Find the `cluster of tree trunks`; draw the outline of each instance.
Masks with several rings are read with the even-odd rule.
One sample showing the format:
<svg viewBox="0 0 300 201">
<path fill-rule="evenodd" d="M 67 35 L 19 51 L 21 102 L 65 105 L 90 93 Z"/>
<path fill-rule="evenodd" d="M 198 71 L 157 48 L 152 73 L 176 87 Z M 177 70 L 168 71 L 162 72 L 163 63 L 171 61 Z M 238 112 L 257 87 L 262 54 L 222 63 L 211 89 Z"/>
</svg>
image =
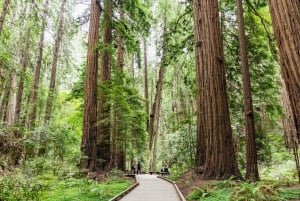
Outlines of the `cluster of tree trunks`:
<svg viewBox="0 0 300 201">
<path fill-rule="evenodd" d="M 99 39 L 99 34 L 100 14 L 102 10 L 98 1 L 92 0 L 91 4 L 90 25 L 89 29 L 88 50 L 85 87 L 84 118 L 83 127 L 83 132 L 81 148 L 82 154 L 80 165 L 82 169 L 88 169 L 88 171 L 106 172 L 113 168 L 118 168 L 125 171 L 125 142 L 122 141 L 122 133 L 117 122 L 120 120 L 116 111 L 111 109 L 111 104 L 109 104 L 109 93 L 106 89 L 110 83 L 111 77 L 111 66 L 112 54 L 111 50 L 112 42 L 112 36 L 113 6 L 111 0 L 104 0 L 104 12 L 103 49 L 102 51 L 100 77 L 98 78 L 98 70 L 99 49 L 98 45 Z M 119 74 L 122 74 L 124 65 L 124 36 L 121 30 L 118 34 L 117 66 Z M 120 8 L 120 21 L 122 21 L 123 15 L 122 8 Z M 122 85 L 124 81 L 120 80 L 118 84 Z M 99 78 L 100 90 L 98 87 L 98 80 Z M 111 111 L 115 112 L 113 115 Z"/>
<path fill-rule="evenodd" d="M 40 34 L 37 51 L 32 83 L 27 95 L 25 92 L 24 87 L 26 83 L 25 76 L 30 59 L 30 49 L 32 42 L 31 32 L 32 27 L 31 20 L 38 10 L 32 8 L 37 5 L 33 2 L 26 3 L 21 15 L 24 16 L 25 22 L 23 27 L 25 31 L 21 34 L 20 41 L 24 44 L 20 50 L 18 46 L 14 47 L 16 51 L 16 57 L 14 61 L 14 66 L 21 66 L 20 70 L 13 69 L 11 70 L 4 70 L 6 75 L 6 80 L 4 89 L 2 95 L 3 98 L 1 102 L 0 112 L 1 120 L 9 126 L 25 126 L 30 130 L 35 129 L 37 116 L 37 110 L 39 98 L 39 89 L 41 74 L 45 37 L 45 31 L 47 27 L 47 18 L 48 0 L 46 0 L 43 7 L 41 8 L 42 14 L 40 22 Z M 68 0 L 64 0 L 61 5 L 60 18 L 57 33 L 55 47 L 53 51 L 53 58 L 51 82 L 49 89 L 49 95 L 50 97 L 55 88 L 55 77 L 58 60 L 59 47 L 63 33 L 63 26 L 64 22 L 63 18 L 65 10 L 64 8 Z M 21 150 L 21 146 L 16 142 L 15 144 L 17 145 L 10 155 L 15 157 L 12 161 L 17 164 L 22 151 L 26 157 L 27 154 L 32 155 L 37 150 Z M 10 1 L 6 0 L 3 5 L 3 9 L 1 14 L 0 29 L 2 32 L 3 23 L 7 14 Z M 16 141 L 20 140 L 23 136 L 18 129 L 9 132 L 7 136 L 14 136 L 15 140 Z M 47 116 L 51 116 L 51 110 L 47 109 Z M 52 108 L 53 97 L 49 103 L 49 107 Z M 25 108 L 22 103 L 27 101 L 27 105 Z M 43 114 L 39 114 L 40 118 Z M 17 57 L 19 55 L 20 61 Z"/>
</svg>

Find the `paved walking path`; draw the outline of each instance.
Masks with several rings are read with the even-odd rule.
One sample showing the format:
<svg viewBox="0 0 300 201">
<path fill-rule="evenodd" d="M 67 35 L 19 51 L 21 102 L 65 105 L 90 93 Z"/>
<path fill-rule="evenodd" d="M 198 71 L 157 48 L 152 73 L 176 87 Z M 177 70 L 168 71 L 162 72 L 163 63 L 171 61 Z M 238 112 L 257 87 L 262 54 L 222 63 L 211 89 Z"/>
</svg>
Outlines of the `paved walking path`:
<svg viewBox="0 0 300 201">
<path fill-rule="evenodd" d="M 120 200 L 121 201 L 180 201 L 180 199 L 173 185 L 170 183 L 161 179 L 157 178 L 157 176 L 155 175 L 137 175 L 137 181 L 139 182 L 139 186 L 138 186 L 132 191 Z"/>
</svg>

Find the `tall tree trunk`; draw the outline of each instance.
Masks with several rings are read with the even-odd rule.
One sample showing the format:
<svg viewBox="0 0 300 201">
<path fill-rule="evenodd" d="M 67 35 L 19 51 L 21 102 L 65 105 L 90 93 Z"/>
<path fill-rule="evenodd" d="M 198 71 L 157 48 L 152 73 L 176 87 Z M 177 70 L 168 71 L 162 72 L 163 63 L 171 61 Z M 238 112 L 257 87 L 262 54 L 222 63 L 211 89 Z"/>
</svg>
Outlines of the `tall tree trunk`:
<svg viewBox="0 0 300 201">
<path fill-rule="evenodd" d="M 85 82 L 84 110 L 83 123 L 83 132 L 81 145 L 81 149 L 82 155 L 79 167 L 89 169 L 89 171 L 96 171 L 97 153 L 96 141 L 97 133 L 97 93 L 98 71 L 98 61 L 99 55 L 98 51 L 97 44 L 99 40 L 99 27 L 101 7 L 97 2 L 97 0 L 91 0 L 90 23 L 89 28 L 88 43 L 87 60 L 87 64 Z"/>
<path fill-rule="evenodd" d="M 124 49 L 125 51 L 124 42 L 124 36 L 122 32 L 123 31 L 119 31 L 118 40 L 117 61 L 117 68 L 121 71 L 119 72 L 123 72 L 124 66 Z M 120 12 L 120 21 L 124 20 L 124 12 L 121 7 Z"/>
<path fill-rule="evenodd" d="M 237 12 L 238 26 L 239 36 L 240 50 L 240 54 L 242 69 L 243 84 L 244 102 L 245 127 L 246 137 L 246 178 L 252 181 L 259 180 L 259 176 L 257 164 L 257 155 L 256 142 L 255 144 L 256 139 L 254 121 L 254 117 L 252 101 L 250 77 L 248 60 L 247 55 L 247 48 L 245 32 L 243 12 L 243 7 L 242 0 L 237 0 Z"/>
<path fill-rule="evenodd" d="M 125 161 L 126 157 L 125 146 L 126 141 L 124 137 L 122 132 L 122 127 L 117 124 L 122 121 L 120 113 L 118 109 L 114 110 L 114 119 L 112 127 L 111 138 L 112 139 L 111 146 L 111 157 L 110 161 L 112 162 L 114 168 L 117 168 L 124 171 L 126 170 L 126 166 Z M 120 76 L 117 84 L 121 86 L 125 85 L 124 84 L 123 80 L 124 62 L 124 53 L 125 49 L 124 44 L 124 36 L 121 30 L 118 30 L 118 39 L 117 60 L 117 67 Z M 119 20 L 121 23 L 124 19 L 124 12 L 122 6 L 120 9 L 120 16 Z M 120 105 L 117 101 L 115 104 L 114 102 L 114 107 L 120 107 Z"/>
<path fill-rule="evenodd" d="M 36 116 L 37 108 L 38 93 L 40 78 L 40 74 L 42 62 L 44 46 L 44 40 L 46 25 L 46 10 L 48 6 L 48 0 L 45 2 L 44 9 L 44 14 L 42 20 L 42 24 L 40 38 L 38 50 L 36 63 L 35 67 L 34 78 L 33 84 L 31 89 L 30 94 L 28 101 L 29 108 L 28 112 L 27 123 L 27 127 L 30 128 L 34 127 L 35 125 Z"/>
<path fill-rule="evenodd" d="M 2 97 L 0 109 L 0 121 L 6 121 L 7 110 L 9 99 L 10 92 L 12 83 L 12 74 L 10 71 L 8 74 L 7 72 L 8 77 L 5 83 L 4 87 L 4 91 Z"/>
<path fill-rule="evenodd" d="M 166 57 L 165 53 L 166 45 L 166 37 L 164 34 L 163 38 L 163 42 L 162 51 L 163 51 L 159 71 L 158 79 L 156 85 L 156 92 L 150 115 L 149 130 L 149 147 L 148 147 L 150 154 L 150 161 L 151 161 L 149 165 L 150 169 L 151 170 L 155 170 L 156 162 L 155 157 L 156 159 L 156 149 L 154 149 L 155 145 L 155 140 L 157 140 L 158 131 L 159 125 L 159 118 L 161 106 L 162 98 L 163 86 L 165 71 L 165 61 Z M 167 33 L 166 32 L 166 18 L 164 21 L 164 30 L 163 34 Z"/>
<path fill-rule="evenodd" d="M 298 152 L 299 140 L 297 136 L 297 131 L 296 129 L 292 111 L 290 103 L 284 82 L 282 79 L 282 84 L 280 88 L 281 98 L 282 105 L 284 110 L 284 116 L 282 120 L 283 126 L 284 131 L 285 143 L 286 148 L 294 150 L 293 151 L 293 153 L 297 170 L 299 182 L 300 182 L 300 171 L 299 156 Z"/>
<path fill-rule="evenodd" d="M 16 94 L 17 80 L 17 76 L 15 70 L 13 70 L 13 72 L 11 74 L 11 85 L 9 91 L 10 89 L 9 98 L 8 96 L 9 100 L 7 106 L 6 122 L 10 125 L 14 125 L 15 121 L 15 117 L 16 99 Z"/>
<path fill-rule="evenodd" d="M 148 71 L 147 54 L 147 47 L 146 40 L 144 37 L 144 86 L 145 84 L 144 89 L 144 97 L 146 101 L 145 104 L 147 118 L 146 116 L 146 127 L 149 134 L 149 99 L 148 82 Z"/>
<path fill-rule="evenodd" d="M 57 64 L 59 55 L 59 51 L 62 38 L 63 34 L 64 15 L 65 11 L 65 6 L 67 2 L 67 0 L 63 0 L 61 7 L 60 13 L 59 22 L 55 43 L 53 55 L 52 68 L 50 82 L 49 91 L 47 101 L 45 116 L 45 123 L 48 124 L 51 117 L 52 107 L 52 105 L 54 97 L 56 81 L 56 76 Z"/>
<path fill-rule="evenodd" d="M 269 0 L 268 2 L 270 10 L 271 17 L 276 40 L 279 48 L 280 59 L 282 72 L 285 83 L 290 101 L 298 137 L 299 140 L 300 138 L 300 73 L 299 67 L 300 61 L 300 50 L 299 46 L 300 36 L 300 1 L 298 0 L 282 1 L 284 0 Z"/>
<path fill-rule="evenodd" d="M 205 161 L 205 152 L 206 148 L 205 141 L 205 136 L 204 129 L 203 127 L 205 122 L 200 122 L 206 120 L 201 116 L 204 115 L 200 112 L 204 111 L 204 104 L 201 103 L 204 101 L 201 97 L 201 93 L 204 88 L 203 84 L 204 84 L 201 80 L 201 75 L 202 77 L 204 73 L 202 68 L 201 70 L 202 61 L 201 52 L 203 51 L 202 48 L 202 44 L 203 42 L 201 36 L 203 29 L 201 21 L 202 16 L 201 15 L 200 10 L 201 12 L 200 4 L 201 4 L 200 0 L 194 0 L 193 2 L 194 24 L 194 34 L 195 48 L 196 76 L 196 84 L 197 96 L 196 100 L 197 118 L 197 125 L 196 123 L 197 131 L 197 142 L 196 151 L 195 166 L 196 170 L 198 173 L 202 173 L 204 169 Z"/>
<path fill-rule="evenodd" d="M 103 36 L 104 50 L 102 55 L 101 76 L 100 82 L 104 87 L 101 87 L 100 92 L 99 103 L 98 108 L 99 106 L 99 112 L 98 121 L 99 125 L 97 129 L 98 134 L 97 135 L 97 149 L 98 153 L 97 156 L 100 164 L 99 165 L 100 171 L 105 171 L 109 170 L 111 165 L 110 162 L 110 149 L 111 151 L 110 144 L 110 107 L 108 103 L 107 90 L 106 92 L 105 87 L 111 78 L 111 55 L 110 48 L 112 41 L 112 0 L 104 0 L 104 29 Z"/>
<path fill-rule="evenodd" d="M 0 34 L 1 34 L 3 27 L 3 26 L 5 19 L 8 9 L 10 1 L 11 0 L 5 0 L 5 2 L 4 2 L 0 18 Z"/>
<path fill-rule="evenodd" d="M 197 87 L 198 96 L 197 111 L 199 116 L 197 122 L 198 132 L 198 141 L 197 148 L 199 145 L 203 149 L 203 136 L 205 140 L 205 156 L 196 156 L 196 166 L 202 166 L 204 161 L 204 167 L 203 178 L 208 179 L 221 179 L 228 178 L 233 175 L 241 178 L 240 173 L 238 169 L 235 154 L 232 137 L 232 133 L 229 114 L 228 99 L 226 91 L 225 68 L 224 56 L 222 39 L 220 27 L 218 4 L 218 0 L 194 0 L 194 14 L 196 59 Z M 200 150 L 196 154 L 203 154 L 204 150 Z"/>
<path fill-rule="evenodd" d="M 30 30 L 31 29 L 27 28 L 26 35 L 26 39 L 25 46 L 23 50 L 21 61 L 22 70 L 21 71 L 18 85 L 17 98 L 16 103 L 15 120 L 18 125 L 20 122 L 21 107 L 23 94 L 24 87 L 25 75 L 27 68 L 27 67 L 29 60 L 29 55 L 30 37 Z"/>
</svg>

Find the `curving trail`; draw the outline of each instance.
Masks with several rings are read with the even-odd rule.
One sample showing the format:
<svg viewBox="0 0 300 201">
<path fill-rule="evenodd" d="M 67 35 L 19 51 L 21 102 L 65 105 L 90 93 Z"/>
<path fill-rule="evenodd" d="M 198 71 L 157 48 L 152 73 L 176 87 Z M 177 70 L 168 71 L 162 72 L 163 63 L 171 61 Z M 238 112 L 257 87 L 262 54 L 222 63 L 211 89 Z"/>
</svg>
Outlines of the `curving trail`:
<svg viewBox="0 0 300 201">
<path fill-rule="evenodd" d="M 137 175 L 137 181 L 139 182 L 139 186 L 135 188 L 135 189 L 120 200 L 121 201 L 181 201 L 181 200 L 172 184 L 168 182 L 158 178 L 157 177 L 156 175 Z"/>
</svg>

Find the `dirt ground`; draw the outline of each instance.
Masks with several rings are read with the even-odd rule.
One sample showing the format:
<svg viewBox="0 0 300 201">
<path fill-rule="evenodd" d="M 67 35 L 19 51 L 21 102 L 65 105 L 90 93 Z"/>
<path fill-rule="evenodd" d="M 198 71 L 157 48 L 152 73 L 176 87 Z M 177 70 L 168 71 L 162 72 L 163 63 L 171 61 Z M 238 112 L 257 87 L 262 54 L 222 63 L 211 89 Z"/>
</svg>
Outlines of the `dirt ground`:
<svg viewBox="0 0 300 201">
<path fill-rule="evenodd" d="M 177 185 L 184 196 L 184 197 L 188 197 L 186 196 L 193 191 L 195 187 L 199 187 L 208 182 L 206 181 L 201 180 L 197 174 L 192 170 L 189 170 L 181 175 L 181 176 L 176 182 Z"/>
</svg>

